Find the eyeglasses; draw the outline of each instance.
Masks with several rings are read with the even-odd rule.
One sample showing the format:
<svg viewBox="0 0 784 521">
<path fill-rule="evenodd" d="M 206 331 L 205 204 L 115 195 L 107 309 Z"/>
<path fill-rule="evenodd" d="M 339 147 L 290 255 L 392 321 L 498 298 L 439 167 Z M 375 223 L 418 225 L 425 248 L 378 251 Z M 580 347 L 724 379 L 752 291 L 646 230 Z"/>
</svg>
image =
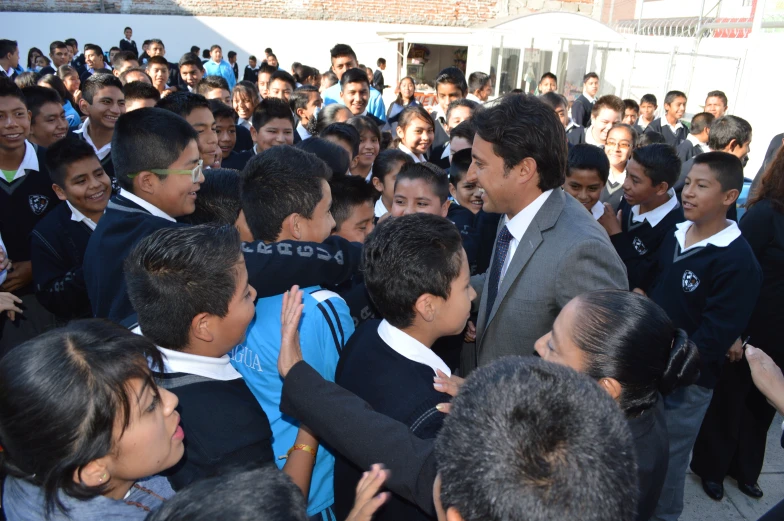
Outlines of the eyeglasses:
<svg viewBox="0 0 784 521">
<path fill-rule="evenodd" d="M 158 175 L 190 175 L 193 183 L 198 183 L 203 172 L 203 161 L 201 158 L 195 168 L 191 170 L 183 169 L 155 169 L 145 170 Z M 128 175 L 129 179 L 139 175 L 141 172 Z"/>
<path fill-rule="evenodd" d="M 605 142 L 605 147 L 616 147 L 620 150 L 627 150 L 631 148 L 631 143 L 624 141 L 619 142 L 613 141 L 609 141 L 609 140 Z"/>
</svg>

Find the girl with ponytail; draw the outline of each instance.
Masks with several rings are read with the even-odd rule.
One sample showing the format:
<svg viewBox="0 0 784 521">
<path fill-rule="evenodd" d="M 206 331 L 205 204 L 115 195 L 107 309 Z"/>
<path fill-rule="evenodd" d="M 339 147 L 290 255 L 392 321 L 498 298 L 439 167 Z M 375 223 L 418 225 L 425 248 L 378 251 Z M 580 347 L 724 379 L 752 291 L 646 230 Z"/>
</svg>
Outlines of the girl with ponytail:
<svg viewBox="0 0 784 521">
<path fill-rule="evenodd" d="M 637 520 L 647 520 L 652 516 L 661 492 L 667 469 L 669 446 L 662 397 L 679 387 L 693 384 L 699 376 L 699 355 L 696 347 L 683 330 L 676 329 L 664 310 L 648 298 L 635 293 L 617 290 L 607 290 L 587 293 L 575 298 L 564 307 L 556 319 L 552 331 L 538 340 L 535 346 L 537 353 L 545 360 L 568 366 L 591 377 L 615 399 L 625 414 L 633 436 L 637 454 L 639 497 Z"/>
</svg>

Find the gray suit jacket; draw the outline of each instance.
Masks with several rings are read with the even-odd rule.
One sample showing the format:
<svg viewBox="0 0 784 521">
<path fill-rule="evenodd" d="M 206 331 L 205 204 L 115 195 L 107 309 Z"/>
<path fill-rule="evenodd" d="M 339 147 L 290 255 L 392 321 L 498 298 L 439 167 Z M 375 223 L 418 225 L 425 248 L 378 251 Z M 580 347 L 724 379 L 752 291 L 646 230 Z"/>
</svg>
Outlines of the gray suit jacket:
<svg viewBox="0 0 784 521">
<path fill-rule="evenodd" d="M 477 326 L 477 338 L 473 354 L 468 350 L 462 358 L 464 372 L 507 355 L 530 355 L 534 353 L 534 343 L 543 335 L 550 331 L 559 312 L 572 298 L 583 293 L 603 289 L 628 289 L 626 269 L 605 231 L 577 200 L 560 189 L 555 189 L 538 212 L 520 241 L 500 286 L 494 305 L 488 316 L 486 306 L 488 295 L 484 283 L 490 272 L 472 277 L 472 284 L 480 296 Z M 505 225 L 503 218 L 499 223 L 499 229 Z M 491 267 L 495 258 L 494 250 Z"/>
</svg>

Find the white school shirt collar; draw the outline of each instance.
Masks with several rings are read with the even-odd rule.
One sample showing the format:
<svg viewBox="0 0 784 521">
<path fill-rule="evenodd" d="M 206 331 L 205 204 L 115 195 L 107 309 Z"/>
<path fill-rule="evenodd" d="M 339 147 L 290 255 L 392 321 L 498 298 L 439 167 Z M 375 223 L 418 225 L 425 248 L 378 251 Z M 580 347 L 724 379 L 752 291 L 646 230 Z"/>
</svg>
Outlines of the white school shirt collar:
<svg viewBox="0 0 784 521">
<path fill-rule="evenodd" d="M 302 126 L 302 125 L 300 121 L 297 125 L 296 130 L 300 137 L 303 141 L 312 137 L 310 133 Z"/>
<path fill-rule="evenodd" d="M 623 184 L 627 175 L 626 169 L 619 174 L 615 174 L 611 168 L 609 172 L 608 183 L 607 181 L 606 186 L 607 191 L 611 194 L 623 187 Z M 615 185 L 614 187 L 611 185 Z"/>
<path fill-rule="evenodd" d="M 12 181 L 20 178 L 26 175 L 27 170 L 39 171 L 40 168 L 34 145 L 25 139 L 25 153 L 21 163 L 20 164 Z M 5 176 L 0 176 L 3 181 L 7 182 Z"/>
<path fill-rule="evenodd" d="M 426 160 L 423 155 L 419 155 L 419 156 L 414 153 L 407 147 L 401 143 L 400 145 L 399 143 L 399 149 L 407 154 L 411 157 L 413 158 L 415 163 L 419 163 L 426 162 Z"/>
<path fill-rule="evenodd" d="M 176 222 L 176 220 L 152 204 L 140 198 L 129 191 L 121 188 L 119 194 L 121 196 L 131 201 L 145 209 L 151 214 L 158 217 L 168 220 L 172 222 Z"/>
<path fill-rule="evenodd" d="M 473 93 L 469 93 L 466 97 L 466 99 L 482 104 L 483 103 L 480 98 L 479 98 L 475 95 Z"/>
<path fill-rule="evenodd" d="M 15 71 L 13 67 L 9 67 L 9 69 L 4 71 L 8 78 L 12 78 L 11 77 Z"/>
<path fill-rule="evenodd" d="M 597 203 L 590 209 L 591 213 L 595 220 L 598 220 L 604 213 L 604 206 L 602 202 L 601 201 L 597 201 Z"/>
<path fill-rule="evenodd" d="M 703 153 L 706 153 L 710 151 L 710 149 L 707 144 L 707 143 L 700 142 L 694 135 L 690 134 L 687 136 L 687 140 L 693 144 L 693 145 L 697 146 L 701 149 Z"/>
<path fill-rule="evenodd" d="M 591 96 L 584 90 L 582 94 L 589 102 L 593 104 L 596 102 L 596 98 L 592 96 Z"/>
<path fill-rule="evenodd" d="M 77 222 L 82 222 L 87 225 L 90 229 L 94 231 L 96 229 L 97 225 L 93 220 L 87 217 L 83 214 L 68 201 L 65 201 L 71 211 L 71 220 Z"/>
<path fill-rule="evenodd" d="M 674 135 L 676 133 L 678 129 L 683 128 L 683 125 L 681 121 L 677 121 L 675 125 L 670 125 L 665 115 L 660 118 L 662 127 L 663 128 L 666 126 L 670 128 Z"/>
<path fill-rule="evenodd" d="M 685 246 L 686 234 L 693 222 L 689 221 L 685 221 L 676 225 L 675 237 L 679 244 L 681 249 L 681 254 L 692 249 L 709 245 L 713 245 L 719 247 L 726 247 L 736 239 L 742 235 L 737 223 L 731 220 L 726 220 L 728 227 L 710 237 L 692 245 L 687 248 Z"/>
<path fill-rule="evenodd" d="M 89 129 L 90 118 L 88 117 L 84 122 L 80 128 L 73 132 L 79 134 L 83 134 L 85 141 L 92 147 L 96 154 L 99 160 L 103 160 L 111 151 L 111 141 L 99 149 L 97 148 L 89 134 L 88 127 Z"/>
<path fill-rule="evenodd" d="M 130 39 L 126 37 L 126 38 L 123 39 L 129 43 L 133 43 L 134 42 Z"/>
<path fill-rule="evenodd" d="M 451 143 L 447 142 L 443 152 L 440 159 L 444 159 L 449 157 L 451 152 Z"/>
<path fill-rule="evenodd" d="M 597 141 L 595 139 L 592 132 L 592 126 L 590 127 L 585 127 L 585 143 L 588 144 L 602 148 L 605 146 L 601 144 Z"/>
<path fill-rule="evenodd" d="M 633 206 L 631 210 L 633 222 L 642 222 L 647 220 L 649 224 L 653 227 L 657 226 L 672 210 L 680 206 L 677 198 L 675 194 L 674 189 L 670 188 L 667 193 L 669 200 L 663 204 L 656 208 L 647 212 L 640 214 L 640 205 Z"/>
<path fill-rule="evenodd" d="M 396 327 L 383 320 L 379 325 L 377 331 L 381 339 L 392 349 L 402 356 L 414 362 L 429 366 L 437 375 L 436 370 L 440 370 L 448 376 L 452 376 L 449 368 L 437 354 L 420 342 Z"/>
<path fill-rule="evenodd" d="M 520 242 L 536 215 L 553 191 L 551 189 L 544 192 L 528 205 L 519 212 L 511 220 L 505 214 L 504 219 L 504 223 L 512 237 L 501 274 L 502 281 L 508 267 Z"/>
<path fill-rule="evenodd" d="M 442 120 L 446 123 L 446 116 L 444 112 L 442 110 L 440 105 L 436 105 L 435 107 L 430 107 L 433 108 L 434 119 L 438 120 Z"/>
<path fill-rule="evenodd" d="M 573 128 L 580 128 L 580 125 L 577 124 L 570 118 L 568 123 L 566 127 L 565 126 L 565 131 L 567 132 Z"/>
<path fill-rule="evenodd" d="M 372 183 L 373 171 L 373 165 L 371 165 L 371 168 L 369 172 L 365 178 L 365 181 L 368 183 Z"/>
<path fill-rule="evenodd" d="M 238 118 L 237 124 L 244 127 L 249 130 L 252 126 L 250 122 L 251 121 L 246 120 L 242 118 Z"/>
<path fill-rule="evenodd" d="M 375 217 L 379 218 L 388 213 L 389 213 L 389 211 L 384 205 L 381 198 L 379 198 L 376 203 L 374 207 L 374 213 Z"/>
</svg>

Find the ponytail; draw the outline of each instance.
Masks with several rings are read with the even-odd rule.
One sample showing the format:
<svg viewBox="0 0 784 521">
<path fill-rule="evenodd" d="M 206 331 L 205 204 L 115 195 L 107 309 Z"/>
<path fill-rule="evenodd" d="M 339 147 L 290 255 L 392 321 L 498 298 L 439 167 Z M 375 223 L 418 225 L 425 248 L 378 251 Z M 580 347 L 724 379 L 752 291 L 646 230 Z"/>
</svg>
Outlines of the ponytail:
<svg viewBox="0 0 784 521">
<path fill-rule="evenodd" d="M 681 387 L 693 384 L 698 379 L 700 374 L 699 365 L 699 355 L 697 347 L 688 337 L 685 331 L 681 329 L 675 329 L 673 333 L 672 347 L 670 350 L 665 370 L 659 382 L 658 389 L 661 394 L 665 395 L 669 394 L 679 387 Z"/>
</svg>

